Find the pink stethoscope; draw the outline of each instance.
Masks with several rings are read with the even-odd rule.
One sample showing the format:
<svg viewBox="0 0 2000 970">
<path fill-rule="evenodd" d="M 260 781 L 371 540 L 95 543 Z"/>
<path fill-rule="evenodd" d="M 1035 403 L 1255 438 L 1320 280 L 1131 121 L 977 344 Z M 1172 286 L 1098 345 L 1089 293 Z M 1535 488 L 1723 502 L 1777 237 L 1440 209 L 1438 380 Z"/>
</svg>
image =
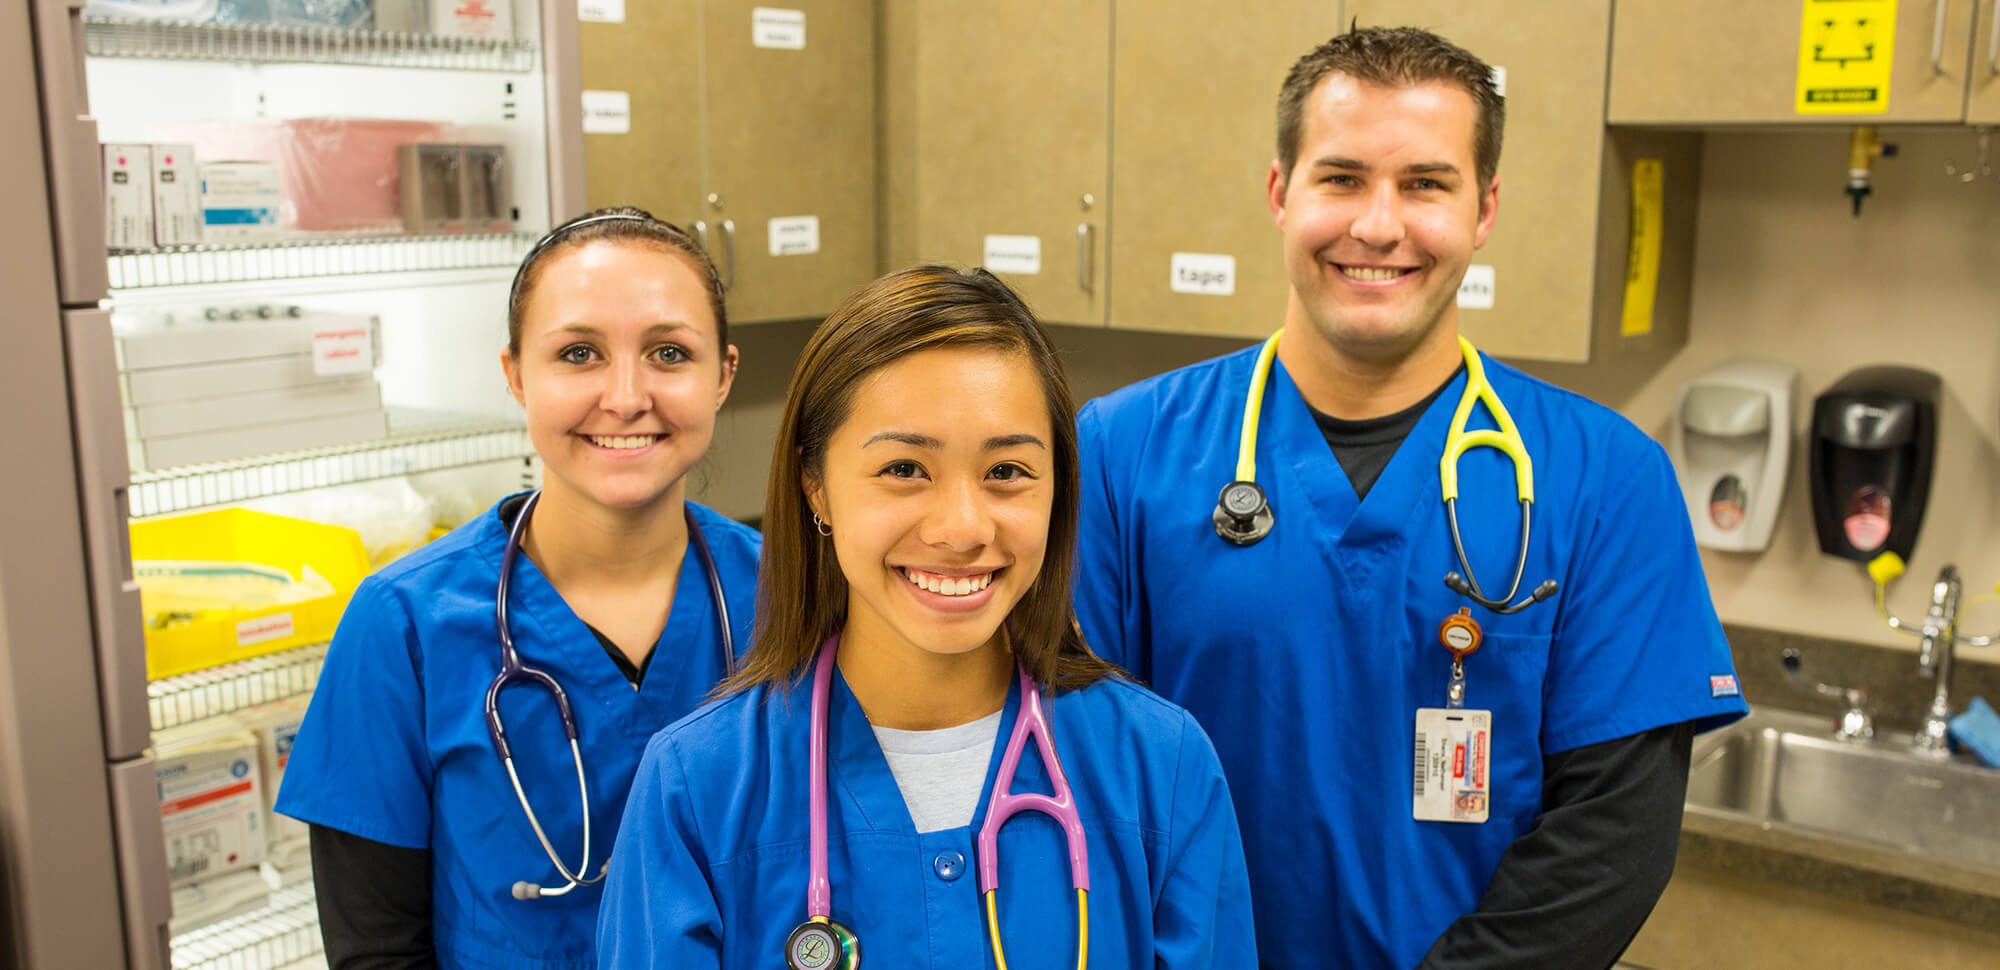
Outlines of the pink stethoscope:
<svg viewBox="0 0 2000 970">
<path fill-rule="evenodd" d="M 979 890 L 984 901 L 991 942 L 999 970 L 1007 970 L 997 917 L 998 860 L 997 837 L 1006 820 L 1023 811 L 1040 811 L 1055 820 L 1065 832 L 1072 885 L 1076 895 L 1078 918 L 1077 970 L 1086 968 L 1088 938 L 1087 897 L 1089 882 L 1085 837 L 1069 784 L 1053 747 L 1052 730 L 1044 711 L 1039 686 L 1024 667 L 1017 666 L 1022 701 L 977 840 Z M 809 796 L 810 874 L 808 889 L 808 920 L 790 932 L 785 945 L 787 964 L 792 970 L 858 970 L 861 955 L 854 932 L 831 919 L 831 892 L 827 845 L 828 702 L 839 642 L 837 633 L 822 646 L 817 659 L 813 686 L 809 751 L 812 782 Z M 1033 737 L 1051 779 L 1054 795 L 1009 792 L 1029 736 Z"/>
</svg>

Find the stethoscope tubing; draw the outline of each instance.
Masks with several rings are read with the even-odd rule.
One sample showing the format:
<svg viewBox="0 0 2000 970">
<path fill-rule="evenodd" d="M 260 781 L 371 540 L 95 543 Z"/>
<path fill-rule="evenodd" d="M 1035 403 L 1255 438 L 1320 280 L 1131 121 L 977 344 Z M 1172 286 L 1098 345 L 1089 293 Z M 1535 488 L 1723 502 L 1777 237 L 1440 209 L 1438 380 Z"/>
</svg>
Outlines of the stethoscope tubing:
<svg viewBox="0 0 2000 970">
<path fill-rule="evenodd" d="M 609 866 L 592 878 L 589 873 L 593 835 L 587 777 L 581 758 L 579 734 L 567 693 L 555 678 L 543 670 L 525 665 L 512 637 L 509 610 L 513 569 L 529 519 L 542 493 L 538 490 L 529 494 L 509 528 L 499 567 L 495 613 L 501 657 L 500 670 L 485 692 L 484 713 L 491 740 L 509 776 L 517 800 L 544 852 L 566 883 L 559 888 L 547 889 L 521 880 L 511 889 L 515 899 L 560 896 L 580 886 L 593 885 L 604 880 Z M 555 700 L 577 773 L 583 832 L 582 859 L 573 872 L 555 851 L 527 797 L 517 772 L 499 708 L 499 696 L 507 687 L 530 683 L 545 688 Z M 690 508 L 684 507 L 689 539 L 707 576 L 709 591 L 719 621 L 725 671 L 734 664 L 733 633 L 716 563 Z"/>
</svg>

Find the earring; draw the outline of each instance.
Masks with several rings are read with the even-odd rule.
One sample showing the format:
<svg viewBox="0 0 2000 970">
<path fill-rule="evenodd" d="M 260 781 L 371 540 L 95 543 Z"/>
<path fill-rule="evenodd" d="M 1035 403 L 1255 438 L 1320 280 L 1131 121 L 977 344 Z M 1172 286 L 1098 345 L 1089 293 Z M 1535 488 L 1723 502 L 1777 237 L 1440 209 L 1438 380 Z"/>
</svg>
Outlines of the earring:
<svg viewBox="0 0 2000 970">
<path fill-rule="evenodd" d="M 823 521 L 814 512 L 811 517 L 816 530 L 822 537 L 830 537 L 832 533 L 832 527 Z"/>
</svg>

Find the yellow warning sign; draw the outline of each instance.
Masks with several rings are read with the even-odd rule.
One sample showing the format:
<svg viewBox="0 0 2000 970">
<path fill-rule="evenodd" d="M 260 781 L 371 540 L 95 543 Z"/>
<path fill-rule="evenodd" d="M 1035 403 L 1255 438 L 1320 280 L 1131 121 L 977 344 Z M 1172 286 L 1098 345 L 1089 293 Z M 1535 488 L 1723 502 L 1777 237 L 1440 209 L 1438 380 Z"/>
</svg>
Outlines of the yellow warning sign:
<svg viewBox="0 0 2000 970">
<path fill-rule="evenodd" d="M 1661 159 L 1638 159 L 1633 166 L 1631 197 L 1631 225 L 1625 293 L 1620 334 L 1628 337 L 1649 334 L 1652 329 L 1662 251 L 1664 203 L 1664 165 Z"/>
<path fill-rule="evenodd" d="M 1878 114 L 1887 111 L 1896 19 L 1896 0 L 1804 0 L 1795 108 L 1799 114 Z"/>
</svg>

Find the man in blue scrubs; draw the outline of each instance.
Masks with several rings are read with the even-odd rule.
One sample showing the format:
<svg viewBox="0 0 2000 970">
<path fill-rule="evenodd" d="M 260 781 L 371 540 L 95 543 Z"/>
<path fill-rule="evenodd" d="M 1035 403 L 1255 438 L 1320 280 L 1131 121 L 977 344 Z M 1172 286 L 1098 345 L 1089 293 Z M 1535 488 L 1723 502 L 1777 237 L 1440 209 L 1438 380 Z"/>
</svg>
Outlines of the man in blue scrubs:
<svg viewBox="0 0 2000 970">
<path fill-rule="evenodd" d="M 1608 967 L 1630 942 L 1672 873 L 1693 734 L 1745 713 L 1670 463 L 1659 446 L 1614 412 L 1461 348 L 1454 297 L 1473 255 L 1496 225 L 1503 104 L 1484 62 L 1432 34 L 1414 29 L 1358 29 L 1312 50 L 1295 65 L 1280 94 L 1278 151 L 1266 186 L 1292 286 L 1254 440 L 1254 478 L 1275 518 L 1260 539 L 1255 516 L 1218 513 L 1218 491 L 1233 481 L 1258 348 L 1170 372 L 1092 402 L 1079 417 L 1084 485 L 1076 605 L 1090 644 L 1196 715 L 1217 744 L 1242 823 L 1263 966 L 1307 968 Z M 1440 456 L 1476 363 L 1516 426 L 1533 468 L 1532 524 L 1523 524 L 1513 463 L 1497 448 L 1473 448 L 1455 464 L 1466 567 L 1456 554 L 1441 491 Z M 1547 594 L 1515 613 L 1483 606 L 1468 590 L 1499 600 L 1519 572 L 1517 602 Z M 1485 402 L 1471 408 L 1468 429 L 1497 428 L 1503 420 Z M 1473 583 L 1447 587 L 1445 574 L 1469 572 Z"/>
</svg>

